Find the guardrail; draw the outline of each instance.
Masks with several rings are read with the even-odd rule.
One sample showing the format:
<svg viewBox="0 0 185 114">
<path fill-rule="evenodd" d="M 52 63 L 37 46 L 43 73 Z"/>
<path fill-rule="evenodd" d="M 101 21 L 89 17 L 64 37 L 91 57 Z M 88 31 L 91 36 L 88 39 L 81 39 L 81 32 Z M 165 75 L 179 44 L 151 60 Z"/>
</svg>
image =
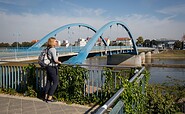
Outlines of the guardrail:
<svg viewBox="0 0 185 114">
<path fill-rule="evenodd" d="M 107 111 L 107 109 L 111 107 L 116 101 L 120 96 L 124 90 L 124 87 L 120 89 L 106 102 L 106 103 L 97 110 L 96 114 L 102 114 Z M 120 101 L 115 105 L 110 113 L 111 114 L 121 114 L 125 113 L 123 111 L 124 107 L 124 103 L 121 101 Z M 142 69 L 140 69 L 140 71 L 135 74 L 129 81 L 131 83 L 135 80 L 138 81 L 142 81 L 140 80 L 144 79 L 144 74 L 141 73 L 144 71 L 145 67 L 142 67 Z M 144 88 L 142 84 L 142 88 L 144 92 Z M 137 77 L 137 80 L 136 79 Z"/>
</svg>

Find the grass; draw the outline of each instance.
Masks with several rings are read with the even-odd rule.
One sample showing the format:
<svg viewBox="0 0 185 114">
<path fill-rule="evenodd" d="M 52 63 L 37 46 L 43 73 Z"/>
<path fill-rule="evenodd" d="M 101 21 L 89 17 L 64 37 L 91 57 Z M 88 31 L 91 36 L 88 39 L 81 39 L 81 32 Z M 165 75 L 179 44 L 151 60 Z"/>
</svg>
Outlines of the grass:
<svg viewBox="0 0 185 114">
<path fill-rule="evenodd" d="M 170 58 L 168 57 L 173 58 L 185 58 L 185 50 L 166 50 L 164 51 L 163 51 L 157 54 L 153 54 L 152 57 L 163 58 L 168 58 L 166 57 Z"/>
</svg>

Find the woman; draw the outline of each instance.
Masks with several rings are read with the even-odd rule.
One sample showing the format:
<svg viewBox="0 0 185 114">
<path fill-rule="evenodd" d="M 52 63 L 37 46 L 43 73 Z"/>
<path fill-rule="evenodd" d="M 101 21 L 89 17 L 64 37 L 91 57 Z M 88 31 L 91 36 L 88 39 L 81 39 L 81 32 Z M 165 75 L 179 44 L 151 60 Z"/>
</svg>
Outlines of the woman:
<svg viewBox="0 0 185 114">
<path fill-rule="evenodd" d="M 48 54 L 51 55 L 51 60 L 49 61 L 51 61 L 49 65 L 46 67 L 47 75 L 47 81 L 45 91 L 45 101 L 48 102 L 48 101 L 50 102 L 54 102 L 53 97 L 53 95 L 57 87 L 59 81 L 58 72 L 58 64 L 62 64 L 61 63 L 58 59 L 57 53 L 55 48 L 58 44 L 58 40 L 57 42 L 56 38 L 52 37 L 48 39 L 47 46 L 48 50 Z"/>
</svg>

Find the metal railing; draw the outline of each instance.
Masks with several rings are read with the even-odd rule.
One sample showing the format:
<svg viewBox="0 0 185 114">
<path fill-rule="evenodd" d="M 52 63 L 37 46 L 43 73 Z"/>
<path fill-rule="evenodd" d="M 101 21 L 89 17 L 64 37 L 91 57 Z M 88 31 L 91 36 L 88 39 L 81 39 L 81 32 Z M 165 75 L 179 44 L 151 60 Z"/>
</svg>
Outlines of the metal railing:
<svg viewBox="0 0 185 114">
<path fill-rule="evenodd" d="M 10 88 L 14 89 L 18 91 L 25 88 L 28 81 L 27 70 L 26 72 L 24 66 L 28 66 L 29 62 L 14 62 L 0 61 L 0 88 Z M 130 74 L 131 73 L 127 71 L 130 70 L 135 69 L 135 67 L 130 67 L 111 65 L 82 65 L 82 64 L 78 66 L 84 67 L 88 69 L 88 73 L 89 77 L 87 80 L 83 80 L 85 81 L 84 90 L 84 97 L 85 95 L 89 96 L 91 94 L 96 94 L 97 96 L 101 93 L 98 92 L 101 92 L 105 79 L 104 74 L 103 76 L 104 70 L 103 68 L 107 67 L 112 68 L 119 69 L 119 70 L 115 70 L 113 71 L 115 87 L 113 88 L 116 88 L 117 79 L 116 74 L 117 73 L 121 68 L 125 76 L 129 76 Z M 36 78 L 36 89 L 40 91 L 45 87 L 47 78 L 45 69 L 38 67 L 36 67 L 36 72 L 35 70 Z M 123 70 L 124 69 L 126 70 Z"/>
<path fill-rule="evenodd" d="M 96 114 L 102 114 L 107 111 L 107 109 L 111 107 L 116 101 L 120 96 L 124 90 L 124 87 L 120 89 L 106 102 L 106 103 L 97 110 Z M 111 112 L 109 113 L 114 114 L 123 114 L 124 103 L 121 101 L 119 101 L 113 108 Z M 140 71 L 135 74 L 129 81 L 131 83 L 135 80 L 138 81 L 142 81 L 140 80 L 144 79 L 144 74 L 141 73 L 144 71 L 145 67 L 142 67 L 142 69 L 140 69 Z M 144 91 L 144 85 L 142 85 L 142 91 Z M 137 77 L 137 80 L 136 79 Z"/>
<path fill-rule="evenodd" d="M 28 48 L 22 48 L 16 49 L 18 48 L 0 48 L 0 54 L 1 52 L 0 59 L 0 60 L 15 59 L 20 58 L 24 58 L 35 57 L 39 55 L 41 51 L 44 47 L 37 49 L 28 50 Z M 92 50 L 91 49 L 92 53 L 94 51 L 105 51 L 116 50 L 120 52 L 118 53 L 121 53 L 131 51 L 133 50 L 133 48 L 129 46 L 94 46 Z M 60 47 L 56 48 L 60 55 L 71 53 L 77 53 L 84 47 L 76 46 L 71 46 L 67 47 Z"/>
</svg>

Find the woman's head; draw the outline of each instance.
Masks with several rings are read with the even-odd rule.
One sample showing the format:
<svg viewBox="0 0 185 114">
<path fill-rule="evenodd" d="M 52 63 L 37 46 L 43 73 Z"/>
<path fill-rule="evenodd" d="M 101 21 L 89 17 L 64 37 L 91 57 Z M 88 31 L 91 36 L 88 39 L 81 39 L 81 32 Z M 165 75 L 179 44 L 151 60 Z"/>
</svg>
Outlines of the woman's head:
<svg viewBox="0 0 185 114">
<path fill-rule="evenodd" d="M 57 46 L 57 42 L 56 38 L 52 37 L 51 36 L 48 40 L 47 45 L 47 47 L 53 47 Z"/>
</svg>

